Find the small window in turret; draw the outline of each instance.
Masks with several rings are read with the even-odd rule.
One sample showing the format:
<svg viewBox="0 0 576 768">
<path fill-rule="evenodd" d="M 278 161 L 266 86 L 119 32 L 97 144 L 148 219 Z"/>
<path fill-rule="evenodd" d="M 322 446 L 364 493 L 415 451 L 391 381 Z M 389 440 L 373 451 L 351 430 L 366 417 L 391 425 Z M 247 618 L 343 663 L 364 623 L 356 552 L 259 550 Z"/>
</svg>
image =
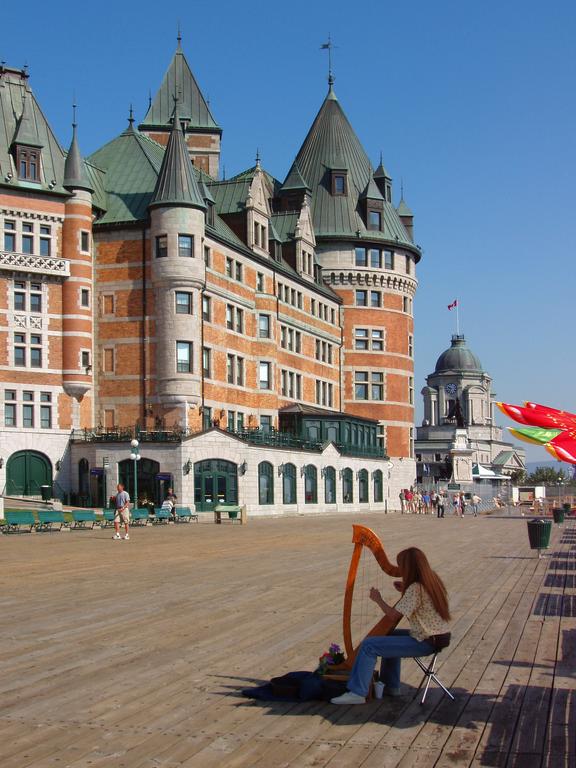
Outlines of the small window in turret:
<svg viewBox="0 0 576 768">
<path fill-rule="evenodd" d="M 179 234 L 178 239 L 178 252 L 179 256 L 184 257 L 193 257 L 193 235 Z"/>
<path fill-rule="evenodd" d="M 332 173 L 332 194 L 336 196 L 343 196 L 347 194 L 347 182 L 346 175 L 342 173 Z"/>
<path fill-rule="evenodd" d="M 81 231 L 81 251 L 85 253 L 90 253 L 90 233 L 87 231 Z"/>
<path fill-rule="evenodd" d="M 158 258 L 167 257 L 167 235 L 156 236 L 156 257 Z"/>
<path fill-rule="evenodd" d="M 374 231 L 381 231 L 382 225 L 382 215 L 380 211 L 370 210 L 368 212 L 368 229 Z"/>
</svg>

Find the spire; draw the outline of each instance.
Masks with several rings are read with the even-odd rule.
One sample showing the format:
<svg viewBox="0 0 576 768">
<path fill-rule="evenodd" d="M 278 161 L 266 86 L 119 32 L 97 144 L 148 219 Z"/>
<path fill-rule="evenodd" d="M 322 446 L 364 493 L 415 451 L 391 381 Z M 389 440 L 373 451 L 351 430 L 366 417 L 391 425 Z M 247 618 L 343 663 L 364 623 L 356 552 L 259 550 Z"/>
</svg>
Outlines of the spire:
<svg viewBox="0 0 576 768">
<path fill-rule="evenodd" d="M 16 128 L 13 140 L 14 144 L 26 145 L 41 148 L 43 145 L 39 138 L 34 119 L 33 112 L 31 108 L 31 94 L 24 89 L 22 101 L 22 112 Z"/>
<path fill-rule="evenodd" d="M 198 208 L 205 211 L 206 206 L 202 197 L 185 141 L 181 125 L 178 99 L 175 98 L 173 122 L 165 153 L 150 206 L 165 206 L 172 205 Z"/>
<path fill-rule="evenodd" d="M 374 179 L 385 179 L 392 180 L 389 174 L 383 165 L 383 161 L 382 150 L 380 153 L 379 165 L 374 173 Z"/>
<path fill-rule="evenodd" d="M 374 200 L 378 200 L 382 201 L 384 198 L 375 181 L 371 173 L 370 177 L 367 185 L 361 195 L 359 199 Z"/>
<path fill-rule="evenodd" d="M 177 50 L 181 50 L 181 46 L 182 38 L 181 34 L 180 21 L 178 21 L 177 41 Z"/>
<path fill-rule="evenodd" d="M 256 164 L 256 168 L 259 169 L 261 168 L 261 161 L 259 149 L 258 147 L 256 151 L 256 156 L 255 160 Z"/>
<path fill-rule="evenodd" d="M 88 180 L 84 163 L 81 156 L 77 140 L 77 134 L 76 111 L 77 105 L 73 103 L 72 141 L 67 154 L 64 166 L 64 175 L 63 186 L 70 191 L 82 189 L 93 193 L 93 188 Z"/>
</svg>

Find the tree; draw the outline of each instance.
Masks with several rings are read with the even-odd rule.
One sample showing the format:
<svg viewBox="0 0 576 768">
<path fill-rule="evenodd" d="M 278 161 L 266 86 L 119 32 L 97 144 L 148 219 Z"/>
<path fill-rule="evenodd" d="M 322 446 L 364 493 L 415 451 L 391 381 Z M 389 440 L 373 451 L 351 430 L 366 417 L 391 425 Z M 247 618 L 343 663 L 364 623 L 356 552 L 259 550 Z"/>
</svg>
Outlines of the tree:
<svg viewBox="0 0 576 768">
<path fill-rule="evenodd" d="M 511 482 L 515 485 L 520 485 L 526 482 L 527 474 L 525 470 L 521 469 L 516 469 L 511 472 L 510 475 Z"/>
<path fill-rule="evenodd" d="M 566 482 L 569 478 L 565 471 L 561 469 L 557 470 L 551 467 L 537 467 L 536 470 L 527 477 L 527 483 L 534 485 L 555 485 L 561 482 Z"/>
</svg>

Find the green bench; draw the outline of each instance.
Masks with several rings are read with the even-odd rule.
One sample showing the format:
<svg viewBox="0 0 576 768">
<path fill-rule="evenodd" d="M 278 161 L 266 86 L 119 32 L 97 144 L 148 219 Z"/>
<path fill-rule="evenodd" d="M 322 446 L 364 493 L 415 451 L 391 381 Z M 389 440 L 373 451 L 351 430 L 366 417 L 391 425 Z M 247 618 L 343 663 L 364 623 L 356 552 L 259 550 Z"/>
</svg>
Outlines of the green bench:
<svg viewBox="0 0 576 768">
<path fill-rule="evenodd" d="M 146 508 L 138 508 L 132 510 L 130 514 L 130 521 L 132 525 L 139 526 L 147 526 L 149 519 L 149 510 Z"/>
<path fill-rule="evenodd" d="M 54 510 L 38 510 L 38 520 L 35 525 L 37 532 L 55 531 L 53 530 L 60 531 L 62 527 L 67 525 L 63 512 Z"/>
<path fill-rule="evenodd" d="M 154 517 L 153 524 L 168 524 L 172 519 L 172 515 L 170 510 L 166 508 L 156 508 Z"/>
<path fill-rule="evenodd" d="M 103 509 L 101 521 L 101 528 L 105 528 L 113 526 L 114 522 L 115 510 L 106 508 L 108 509 Z"/>
<path fill-rule="evenodd" d="M 83 510 L 72 510 L 71 513 L 73 522 L 71 528 L 75 529 L 86 530 L 94 528 L 95 523 L 98 521 L 96 514 L 94 510 Z"/>
<path fill-rule="evenodd" d="M 3 527 L 7 533 L 17 533 L 32 532 L 36 524 L 36 520 L 32 511 L 26 510 L 20 510 L 8 511 L 5 512 L 5 519 L 6 523 Z"/>
<path fill-rule="evenodd" d="M 188 523 L 192 521 L 198 522 L 198 515 L 193 513 L 192 512 L 189 507 L 175 507 L 175 523 Z"/>
<path fill-rule="evenodd" d="M 223 516 L 227 516 L 228 520 L 233 523 L 238 522 L 242 524 L 244 522 L 241 513 L 241 506 L 221 504 L 214 507 L 214 522 L 217 524 L 221 524 L 224 518 Z"/>
</svg>

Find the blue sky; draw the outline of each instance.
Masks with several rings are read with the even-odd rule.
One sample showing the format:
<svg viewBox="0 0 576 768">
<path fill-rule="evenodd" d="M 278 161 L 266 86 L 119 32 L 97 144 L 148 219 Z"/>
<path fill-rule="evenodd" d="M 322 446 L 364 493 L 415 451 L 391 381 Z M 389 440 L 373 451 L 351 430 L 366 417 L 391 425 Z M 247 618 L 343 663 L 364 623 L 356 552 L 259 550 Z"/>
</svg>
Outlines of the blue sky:
<svg viewBox="0 0 576 768">
<path fill-rule="evenodd" d="M 320 46 L 332 34 L 336 94 L 369 155 L 377 163 L 380 150 L 394 181 L 397 199 L 403 178 L 406 199 L 415 214 L 416 240 L 423 248 L 416 305 L 416 380 L 418 392 L 454 331 L 454 315 L 445 308 L 457 296 L 461 304 L 461 329 L 493 380 L 499 398 L 509 402 L 532 400 L 576 411 L 573 381 L 576 373 L 572 325 L 575 281 L 576 223 L 573 177 L 576 167 L 575 55 L 576 3 L 562 0 L 547 4 L 526 0 L 471 2 L 365 0 L 364 4 L 322 0 L 282 4 L 267 2 L 165 3 L 137 2 L 82 4 L 66 2 L 28 2 L 24 27 L 17 3 L 4 8 L 0 57 L 12 66 L 30 65 L 31 84 L 62 144 L 69 143 L 72 94 L 77 94 L 81 150 L 90 153 L 123 130 L 131 101 L 138 120 L 145 114 L 149 89 L 157 89 L 175 48 L 177 23 L 181 25 L 185 54 L 223 130 L 223 161 L 229 176 L 253 164 L 257 146 L 268 171 L 283 179 L 325 95 L 327 60 Z M 530 460 L 551 458 L 541 449 L 526 446 Z"/>
</svg>

